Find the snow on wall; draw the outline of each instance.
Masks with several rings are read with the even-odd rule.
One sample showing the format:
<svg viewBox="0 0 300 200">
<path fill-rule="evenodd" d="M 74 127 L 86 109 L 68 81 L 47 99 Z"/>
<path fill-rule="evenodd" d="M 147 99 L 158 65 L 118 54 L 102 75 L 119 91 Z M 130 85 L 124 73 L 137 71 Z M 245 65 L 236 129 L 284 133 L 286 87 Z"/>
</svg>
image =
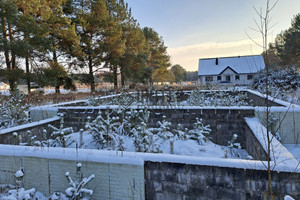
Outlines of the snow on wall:
<svg viewBox="0 0 300 200">
<path fill-rule="evenodd" d="M 5 145 L 0 145 L 0 184 L 14 184 L 14 173 L 22 167 L 24 170 L 24 188 L 35 188 L 46 195 L 50 195 L 58 191 L 62 192 L 69 187 L 65 175 L 66 171 L 70 172 L 71 177 L 75 179 L 76 169 L 76 165 L 79 161 L 82 165 L 83 176 L 87 177 L 94 173 L 95 177 L 87 186 L 88 189 L 95 191 L 91 197 L 94 199 L 123 199 L 127 200 L 136 199 L 136 200 L 145 199 L 144 194 L 144 162 L 139 158 L 127 156 L 122 156 L 121 152 L 107 152 L 82 149 L 74 149 L 52 148 L 46 148 L 28 147 Z"/>
<path fill-rule="evenodd" d="M 0 134 L 6 134 L 12 132 L 17 132 L 23 129 L 26 129 L 34 127 L 39 125 L 46 124 L 56 121 L 60 119 L 58 116 L 55 116 L 44 120 L 32 122 L 32 123 L 25 124 L 13 127 L 0 130 Z"/>
<path fill-rule="evenodd" d="M 288 102 L 281 100 L 275 98 L 271 96 L 268 96 L 268 100 L 271 101 L 272 101 L 283 106 L 288 107 L 292 106 L 299 107 L 300 109 L 300 106 L 296 105 L 297 104 L 292 104 Z M 265 98 L 266 98 L 266 95 L 261 93 L 260 92 L 248 89 L 243 91 L 246 91 L 260 97 Z"/>
<path fill-rule="evenodd" d="M 298 168 L 299 163 L 298 162 L 294 157 L 277 139 L 270 133 L 269 137 L 270 139 L 271 156 L 272 164 L 272 168 L 274 167 L 275 170 L 280 171 L 287 166 L 291 169 L 295 169 L 291 171 L 300 171 L 299 166 Z M 256 117 L 252 118 L 245 117 L 245 120 L 247 124 L 250 128 L 266 152 L 268 151 L 268 142 L 267 131 L 266 129 Z"/>
</svg>

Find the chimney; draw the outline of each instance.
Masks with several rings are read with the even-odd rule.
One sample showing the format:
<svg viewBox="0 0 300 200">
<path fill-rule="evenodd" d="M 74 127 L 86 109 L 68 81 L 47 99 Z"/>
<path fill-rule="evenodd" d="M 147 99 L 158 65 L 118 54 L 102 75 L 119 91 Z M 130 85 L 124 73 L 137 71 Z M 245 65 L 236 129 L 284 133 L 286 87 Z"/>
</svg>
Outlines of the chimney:
<svg viewBox="0 0 300 200">
<path fill-rule="evenodd" d="M 216 65 L 218 65 L 218 58 L 216 58 Z"/>
</svg>

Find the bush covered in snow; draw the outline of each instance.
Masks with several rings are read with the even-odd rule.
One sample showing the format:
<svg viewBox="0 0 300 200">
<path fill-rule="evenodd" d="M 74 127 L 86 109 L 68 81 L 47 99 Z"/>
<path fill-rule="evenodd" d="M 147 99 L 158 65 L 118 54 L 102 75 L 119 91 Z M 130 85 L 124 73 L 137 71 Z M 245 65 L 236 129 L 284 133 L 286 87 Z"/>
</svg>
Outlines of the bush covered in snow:
<svg viewBox="0 0 300 200">
<path fill-rule="evenodd" d="M 281 69 L 283 68 L 275 69 L 269 69 L 268 83 L 268 87 L 269 95 L 280 99 L 287 100 L 287 93 L 292 92 L 297 89 L 300 85 L 300 75 L 297 73 L 295 68 L 292 67 L 288 69 Z M 260 92 L 265 94 L 266 92 L 266 83 L 267 75 L 266 70 L 262 70 L 256 75 L 255 75 L 253 80 L 252 87 Z"/>
<path fill-rule="evenodd" d="M 22 185 L 24 174 L 23 169 L 18 170 L 15 172 L 16 186 L 10 185 L 5 187 L 4 192 L 0 196 L 0 200 L 87 200 L 90 198 L 85 198 L 84 195 L 85 194 L 93 195 L 93 190 L 87 189 L 84 187 L 96 176 L 93 174 L 87 178 L 83 178 L 83 175 L 81 171 L 81 163 L 77 163 L 76 168 L 76 181 L 72 179 L 69 172 L 66 172 L 65 175 L 68 181 L 70 186 L 65 191 L 66 194 L 60 192 L 56 192 L 48 198 L 34 188 L 27 190 L 22 187 Z"/>
<path fill-rule="evenodd" d="M 23 124 L 30 122 L 29 114 L 28 113 L 29 109 L 29 105 L 27 105 L 23 103 L 23 99 L 25 98 L 25 95 L 21 93 L 17 88 L 14 92 L 10 91 L 10 96 L 9 94 L 8 100 L 5 100 L 3 96 L 0 100 L 0 114 L 1 112 L 0 119 L 0 129 L 8 128 L 11 127 Z"/>
<path fill-rule="evenodd" d="M 204 125 L 203 120 L 198 118 L 196 118 L 196 123 L 194 125 L 194 129 L 186 133 L 186 138 L 189 139 L 195 140 L 201 145 L 208 141 L 208 137 L 211 130 L 209 125 Z"/>
<path fill-rule="evenodd" d="M 212 91 L 206 92 L 200 91 L 202 90 L 198 88 L 192 92 L 187 101 L 188 106 L 189 105 L 196 106 L 250 106 L 252 103 L 248 99 L 246 94 L 242 92 L 231 91 L 227 92 L 223 91 Z"/>
<path fill-rule="evenodd" d="M 5 193 L 1 198 L 1 195 L 0 194 L 0 198 L 3 200 L 31 200 L 35 199 L 34 197 L 36 190 L 35 192 L 35 188 L 34 188 L 27 190 L 22 187 L 22 181 L 24 174 L 23 170 L 22 169 L 15 171 L 16 186 L 14 189 L 8 190 L 6 194 Z"/>
<path fill-rule="evenodd" d="M 160 147 L 159 137 L 152 132 L 151 129 L 148 128 L 146 123 L 144 122 L 141 123 L 141 124 L 137 126 L 137 128 L 132 130 L 133 134 L 135 148 L 137 152 L 160 153 L 161 152 Z"/>
<path fill-rule="evenodd" d="M 64 128 L 64 121 L 63 114 L 59 114 L 60 120 L 60 124 L 59 128 L 57 128 L 49 124 L 48 126 L 54 131 L 51 133 L 51 137 L 56 139 L 53 140 L 51 139 L 48 140 L 48 145 L 46 146 L 59 147 L 67 147 L 71 145 L 74 141 L 70 139 L 69 134 L 73 133 L 73 129 L 72 127 L 68 127 Z"/>
<path fill-rule="evenodd" d="M 124 147 L 120 146 L 120 143 L 122 143 L 122 139 L 118 133 L 120 132 L 119 129 L 121 125 L 120 121 L 119 123 L 119 118 L 114 112 L 107 109 L 104 114 L 103 116 L 101 112 L 100 111 L 97 117 L 92 121 L 91 122 L 89 117 L 87 122 L 85 126 L 85 127 L 88 131 L 93 137 L 94 138 L 94 142 L 97 144 L 100 149 L 105 149 L 104 148 L 120 150 L 124 149 Z"/>
</svg>

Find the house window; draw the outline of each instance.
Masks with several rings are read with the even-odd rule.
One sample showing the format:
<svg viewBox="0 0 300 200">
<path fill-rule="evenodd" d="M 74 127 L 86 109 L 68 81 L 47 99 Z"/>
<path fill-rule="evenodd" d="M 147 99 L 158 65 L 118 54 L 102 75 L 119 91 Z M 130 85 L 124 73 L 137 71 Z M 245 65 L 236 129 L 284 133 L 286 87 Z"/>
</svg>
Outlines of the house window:
<svg viewBox="0 0 300 200">
<path fill-rule="evenodd" d="M 221 81 L 221 76 L 218 76 L 217 79 L 219 81 Z"/>
<path fill-rule="evenodd" d="M 240 76 L 238 75 L 236 75 L 235 78 L 235 80 L 240 80 Z"/>
<path fill-rule="evenodd" d="M 252 80 L 253 79 L 253 75 L 247 75 L 247 80 Z"/>
<path fill-rule="evenodd" d="M 212 82 L 213 81 L 213 77 L 211 76 L 206 76 L 205 79 L 206 82 Z"/>
<path fill-rule="evenodd" d="M 230 82 L 231 80 L 231 79 L 230 75 L 227 75 L 226 77 L 226 81 Z"/>
</svg>

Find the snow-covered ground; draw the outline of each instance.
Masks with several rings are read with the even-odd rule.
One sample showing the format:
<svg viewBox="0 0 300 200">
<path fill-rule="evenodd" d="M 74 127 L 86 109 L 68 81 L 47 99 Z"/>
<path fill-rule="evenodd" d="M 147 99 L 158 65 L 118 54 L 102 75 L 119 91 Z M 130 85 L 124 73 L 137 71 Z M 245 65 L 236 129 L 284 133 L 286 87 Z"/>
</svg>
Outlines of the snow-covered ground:
<svg viewBox="0 0 300 200">
<path fill-rule="evenodd" d="M 89 88 L 85 88 L 83 89 L 78 89 L 75 91 L 68 90 L 64 89 L 60 89 L 60 93 L 64 94 L 71 93 L 78 93 L 76 92 L 81 93 L 90 93 L 90 89 Z M 55 89 L 44 89 L 45 94 L 55 93 Z"/>
<path fill-rule="evenodd" d="M 300 144 L 283 144 L 284 147 L 291 153 L 292 153 L 295 158 L 300 162 Z"/>
<path fill-rule="evenodd" d="M 241 158 L 246 159 L 249 155 L 245 149 L 241 149 L 233 148 L 233 154 L 230 153 L 230 148 L 212 143 L 210 140 L 201 145 L 195 140 L 180 140 L 178 139 L 174 141 L 174 154 L 177 155 L 195 156 L 200 157 L 207 157 L 226 158 L 224 157 L 233 158 Z M 83 144 L 82 148 L 89 149 L 97 149 L 97 145 L 94 141 L 92 135 L 85 132 L 83 134 Z M 124 141 L 125 151 L 132 152 L 136 151 L 132 137 L 122 136 Z M 70 134 L 70 139 L 75 141 L 68 147 L 74 148 L 76 147 L 76 143 L 79 144 L 80 136 L 79 132 L 75 132 L 77 133 Z M 170 145 L 169 141 L 161 142 L 160 148 L 163 153 L 170 154 Z"/>
</svg>

